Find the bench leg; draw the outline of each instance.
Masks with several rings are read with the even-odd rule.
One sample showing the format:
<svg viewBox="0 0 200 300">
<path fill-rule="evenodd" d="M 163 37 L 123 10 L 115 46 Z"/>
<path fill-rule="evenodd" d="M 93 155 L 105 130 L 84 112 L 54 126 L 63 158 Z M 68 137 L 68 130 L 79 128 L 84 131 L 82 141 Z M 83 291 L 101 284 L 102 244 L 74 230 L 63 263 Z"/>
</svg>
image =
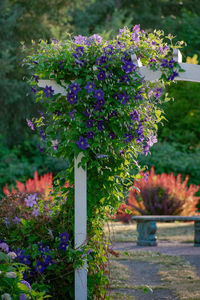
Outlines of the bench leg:
<svg viewBox="0 0 200 300">
<path fill-rule="evenodd" d="M 140 246 L 157 246 L 156 236 L 155 236 L 157 228 L 156 223 L 155 221 L 139 221 L 137 224 L 138 237 L 137 241 L 137 245 Z"/>
<path fill-rule="evenodd" d="M 200 246 L 200 221 L 195 221 L 194 228 L 194 246 Z"/>
</svg>

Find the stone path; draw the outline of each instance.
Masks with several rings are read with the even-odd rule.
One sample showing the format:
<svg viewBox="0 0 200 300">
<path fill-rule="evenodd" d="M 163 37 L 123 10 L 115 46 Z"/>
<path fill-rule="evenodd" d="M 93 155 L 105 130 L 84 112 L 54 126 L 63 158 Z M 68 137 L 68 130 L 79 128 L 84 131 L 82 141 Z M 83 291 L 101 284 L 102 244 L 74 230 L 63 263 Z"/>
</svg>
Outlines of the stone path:
<svg viewBox="0 0 200 300">
<path fill-rule="evenodd" d="M 142 251 L 159 252 L 168 255 L 172 255 L 181 256 L 193 266 L 195 267 L 197 275 L 200 277 L 200 247 L 195 247 L 191 244 L 183 243 L 163 242 L 159 243 L 157 247 L 146 247 L 138 246 L 134 243 L 129 242 L 123 243 L 122 242 L 113 244 L 113 249 L 117 251 L 130 251 L 128 252 L 137 251 Z M 159 286 L 161 283 L 161 279 L 158 273 L 158 265 L 154 263 L 145 262 L 141 261 L 131 261 L 127 260 L 125 261 L 118 261 L 121 263 L 128 266 L 131 274 L 131 284 L 136 285 L 140 285 Z M 158 288 L 159 289 L 154 289 L 154 292 L 149 291 L 144 294 L 141 290 L 127 290 L 120 289 L 119 292 L 125 293 L 134 296 L 136 300 L 178 300 L 171 290 Z"/>
</svg>

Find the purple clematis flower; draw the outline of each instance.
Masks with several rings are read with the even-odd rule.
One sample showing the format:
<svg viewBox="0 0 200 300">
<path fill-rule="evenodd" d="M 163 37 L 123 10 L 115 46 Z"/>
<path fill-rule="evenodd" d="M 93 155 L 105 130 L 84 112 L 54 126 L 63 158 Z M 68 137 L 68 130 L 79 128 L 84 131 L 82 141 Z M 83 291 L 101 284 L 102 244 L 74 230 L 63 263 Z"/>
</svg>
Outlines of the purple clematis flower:
<svg viewBox="0 0 200 300">
<path fill-rule="evenodd" d="M 92 139 L 93 139 L 95 135 L 93 131 L 89 131 L 87 134 L 87 138 Z"/>
<path fill-rule="evenodd" d="M 87 82 L 87 86 L 86 84 L 85 89 L 89 90 L 88 91 L 89 94 L 91 92 L 94 91 L 95 86 L 94 82 Z"/>
<path fill-rule="evenodd" d="M 103 125 L 104 122 L 102 121 L 98 121 L 97 124 L 97 128 L 99 131 L 103 131 L 104 127 L 104 123 Z"/>
<path fill-rule="evenodd" d="M 87 120 L 86 123 L 86 127 L 89 128 L 93 126 L 94 122 L 94 121 L 90 119 L 91 120 Z"/>
<path fill-rule="evenodd" d="M 100 80 L 104 81 L 106 76 L 106 75 L 104 71 L 100 71 L 97 76 L 98 80 L 100 81 Z"/>
<path fill-rule="evenodd" d="M 33 75 L 34 80 L 37 84 L 39 81 L 39 76 L 35 75 Z"/>
<path fill-rule="evenodd" d="M 69 240 L 70 235 L 66 232 L 61 233 L 59 234 L 61 242 L 68 242 Z"/>
<path fill-rule="evenodd" d="M 123 94 L 119 94 L 118 97 L 118 98 L 123 105 L 124 105 L 129 101 L 129 97 L 126 93 L 125 91 Z"/>
<path fill-rule="evenodd" d="M 99 90 L 95 90 L 94 95 L 94 97 L 98 100 L 99 100 L 103 99 L 104 93 L 102 89 L 97 89 Z"/>
<path fill-rule="evenodd" d="M 83 150 L 87 150 L 85 149 L 89 147 L 88 141 L 87 143 L 87 138 L 80 137 L 79 139 L 80 140 L 76 142 L 76 143 L 78 147 L 79 148 Z"/>
<path fill-rule="evenodd" d="M 81 90 L 78 84 L 74 83 L 71 83 L 73 84 L 69 87 L 71 91 L 71 93 L 75 93 L 75 94 L 80 91 L 81 91 Z"/>
<path fill-rule="evenodd" d="M 39 261 L 37 261 L 36 266 L 35 268 L 36 272 L 40 273 L 40 274 L 44 272 L 45 268 L 45 264 Z"/>
<path fill-rule="evenodd" d="M 130 119 L 136 121 L 134 122 L 139 121 L 140 114 L 136 111 L 132 111 L 130 114 Z"/>
<path fill-rule="evenodd" d="M 29 119 L 26 119 L 28 126 L 34 131 L 35 130 L 34 125 Z"/>
<path fill-rule="evenodd" d="M 31 85 L 31 90 L 35 95 L 37 92 L 37 90 L 33 87 Z"/>
<path fill-rule="evenodd" d="M 148 146 L 151 147 L 153 146 L 153 144 L 157 143 L 157 137 L 155 136 L 149 136 L 147 142 Z"/>
<path fill-rule="evenodd" d="M 110 114 L 110 117 L 117 117 L 118 115 L 117 111 L 113 110 Z"/>
<path fill-rule="evenodd" d="M 67 99 L 70 104 L 76 104 L 78 100 L 77 95 L 76 93 L 70 92 L 67 94 Z"/>
<path fill-rule="evenodd" d="M 144 146 L 143 147 L 142 154 L 146 154 L 144 155 L 147 156 L 149 152 L 149 145 L 147 144 Z"/>
<path fill-rule="evenodd" d="M 54 92 L 54 91 L 51 86 L 47 86 L 46 84 L 46 86 L 43 90 L 43 91 L 45 95 L 45 97 L 52 97 Z"/>
<path fill-rule="evenodd" d="M 122 68 L 125 72 L 126 73 L 130 73 L 134 71 L 136 67 L 135 63 L 134 65 L 132 61 L 125 61 L 125 63 L 122 67 Z"/>
</svg>

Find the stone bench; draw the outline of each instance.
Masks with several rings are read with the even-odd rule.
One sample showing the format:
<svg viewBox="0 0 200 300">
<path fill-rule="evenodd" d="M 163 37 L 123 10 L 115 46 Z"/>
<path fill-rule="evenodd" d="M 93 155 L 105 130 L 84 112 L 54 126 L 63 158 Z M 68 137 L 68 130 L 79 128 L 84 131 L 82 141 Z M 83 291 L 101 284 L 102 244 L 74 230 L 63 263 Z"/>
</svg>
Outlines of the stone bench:
<svg viewBox="0 0 200 300">
<path fill-rule="evenodd" d="M 178 221 L 189 222 L 193 221 L 194 223 L 194 246 L 200 246 L 200 216 L 158 216 L 152 215 L 154 216 L 134 216 L 133 215 L 132 220 L 137 222 L 137 230 L 138 232 L 137 245 L 142 246 L 157 246 L 156 233 L 157 228 L 156 223 L 157 222 L 169 222 Z"/>
</svg>

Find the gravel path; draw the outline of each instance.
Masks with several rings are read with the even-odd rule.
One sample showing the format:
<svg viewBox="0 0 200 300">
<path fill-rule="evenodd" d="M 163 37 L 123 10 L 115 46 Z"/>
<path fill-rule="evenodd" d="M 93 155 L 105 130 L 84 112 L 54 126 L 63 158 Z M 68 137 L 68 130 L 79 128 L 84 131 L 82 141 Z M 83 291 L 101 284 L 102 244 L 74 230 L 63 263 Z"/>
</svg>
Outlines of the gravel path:
<svg viewBox="0 0 200 300">
<path fill-rule="evenodd" d="M 185 243 L 161 242 L 155 247 L 147 247 L 137 246 L 136 243 L 126 242 L 120 242 L 112 245 L 114 250 L 119 251 L 142 251 L 159 252 L 168 255 L 182 256 L 185 260 L 195 267 L 197 275 L 200 279 L 200 247 L 195 247 L 191 244 Z M 158 266 L 156 263 L 152 263 L 139 261 L 130 261 L 120 261 L 120 263 L 128 266 L 131 273 L 131 283 L 135 285 L 140 285 L 159 286 L 161 282 L 161 278 L 158 274 Z M 171 290 L 157 288 L 159 289 L 154 289 L 153 294 L 150 290 L 147 293 L 143 294 L 142 290 L 124 290 L 122 289 L 118 291 L 124 293 L 134 296 L 136 300 L 178 300 Z"/>
</svg>

